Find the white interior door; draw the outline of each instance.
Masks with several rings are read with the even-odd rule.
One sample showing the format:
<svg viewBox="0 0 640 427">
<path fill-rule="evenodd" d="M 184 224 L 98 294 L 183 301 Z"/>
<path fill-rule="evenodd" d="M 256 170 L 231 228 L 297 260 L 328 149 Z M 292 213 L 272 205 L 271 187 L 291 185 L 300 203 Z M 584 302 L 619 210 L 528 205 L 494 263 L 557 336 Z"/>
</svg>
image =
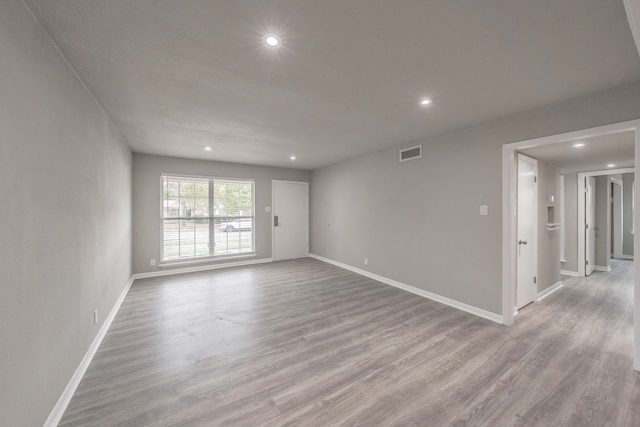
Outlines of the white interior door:
<svg viewBox="0 0 640 427">
<path fill-rule="evenodd" d="M 623 230 L 622 226 L 623 222 L 622 197 L 622 185 L 617 182 L 612 182 L 612 199 L 611 214 L 612 222 L 611 220 L 612 236 L 612 250 L 614 258 L 622 258 L 622 252 Z"/>
<path fill-rule="evenodd" d="M 516 298 L 516 308 L 519 309 L 534 301 L 535 293 L 536 259 L 535 234 L 537 230 L 537 160 L 518 154 L 518 163 L 517 202 L 517 275 Z"/>
<path fill-rule="evenodd" d="M 308 183 L 304 182 L 278 181 L 272 181 L 272 208 L 273 230 L 273 260 L 279 260 L 306 257 L 308 253 Z"/>
<path fill-rule="evenodd" d="M 590 176 L 586 178 L 585 219 L 585 269 L 585 273 L 588 277 L 594 270 L 595 262 L 595 190 L 595 177 Z"/>
</svg>

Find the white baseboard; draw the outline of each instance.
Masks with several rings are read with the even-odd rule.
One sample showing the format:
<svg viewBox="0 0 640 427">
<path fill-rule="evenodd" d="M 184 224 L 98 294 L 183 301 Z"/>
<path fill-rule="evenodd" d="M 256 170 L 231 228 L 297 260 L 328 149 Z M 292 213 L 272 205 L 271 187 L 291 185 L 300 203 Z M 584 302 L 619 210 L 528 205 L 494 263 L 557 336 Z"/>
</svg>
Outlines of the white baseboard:
<svg viewBox="0 0 640 427">
<path fill-rule="evenodd" d="M 561 270 L 561 275 L 571 276 L 575 277 L 579 277 L 579 276 L 578 272 L 565 270 Z"/>
<path fill-rule="evenodd" d="M 129 280 L 97 334 L 66 387 L 44 424 L 44 427 L 53 427 L 57 426 L 65 412 L 69 403 L 92 360 L 95 354 L 106 334 L 122 304 L 134 280 L 133 275 Z"/>
<path fill-rule="evenodd" d="M 309 257 L 337 266 L 375 280 L 398 288 L 412 293 L 441 303 L 452 307 L 501 324 L 503 323 L 503 317 L 495 313 L 487 311 L 471 305 L 455 300 L 427 291 L 369 272 L 346 264 L 313 254 L 309 254 Z"/>
<path fill-rule="evenodd" d="M 233 267 L 272 262 L 273 258 L 265 258 L 261 259 L 254 259 L 243 261 L 238 261 L 226 263 L 220 263 L 188 267 L 167 269 L 166 265 L 163 270 L 161 270 L 150 272 L 133 274 L 132 277 L 134 280 L 148 278 L 171 275 L 188 273 Z"/>
<path fill-rule="evenodd" d="M 554 292 L 562 288 L 564 284 L 560 281 L 553 285 L 548 288 L 537 294 L 537 300 L 538 302 L 545 298 Z"/>
<path fill-rule="evenodd" d="M 607 272 L 611 271 L 611 267 L 609 266 L 603 267 L 605 266 L 594 266 L 594 270 L 598 271 Z"/>
<path fill-rule="evenodd" d="M 628 255 L 622 254 L 620 258 L 622 259 L 633 260 L 634 258 L 634 256 L 632 255 Z"/>
</svg>

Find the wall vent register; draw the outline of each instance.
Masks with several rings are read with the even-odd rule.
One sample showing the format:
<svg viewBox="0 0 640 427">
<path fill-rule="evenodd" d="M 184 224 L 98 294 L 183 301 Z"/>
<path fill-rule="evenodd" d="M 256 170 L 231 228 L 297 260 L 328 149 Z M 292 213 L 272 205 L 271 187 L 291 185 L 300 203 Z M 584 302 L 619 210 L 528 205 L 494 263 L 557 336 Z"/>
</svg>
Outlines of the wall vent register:
<svg viewBox="0 0 640 427">
<path fill-rule="evenodd" d="M 399 151 L 399 158 L 400 162 L 403 162 L 408 160 L 417 159 L 422 157 L 422 145 L 417 145 L 419 146 L 410 147 Z"/>
</svg>

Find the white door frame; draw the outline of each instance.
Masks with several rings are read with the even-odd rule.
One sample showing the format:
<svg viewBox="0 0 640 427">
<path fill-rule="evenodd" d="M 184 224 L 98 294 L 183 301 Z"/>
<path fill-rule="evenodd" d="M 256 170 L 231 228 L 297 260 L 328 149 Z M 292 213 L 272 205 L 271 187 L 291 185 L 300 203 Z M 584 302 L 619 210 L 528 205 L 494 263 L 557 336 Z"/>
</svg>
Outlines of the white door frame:
<svg viewBox="0 0 640 427">
<path fill-rule="evenodd" d="M 578 173 L 578 181 L 577 186 L 578 196 L 578 219 L 577 223 L 578 249 L 578 276 L 585 276 L 586 272 L 586 264 L 585 259 L 586 255 L 585 248 L 585 233 L 584 233 L 586 221 L 585 204 L 586 198 L 585 191 L 586 187 L 585 182 L 585 177 L 591 177 L 607 175 L 635 172 L 635 167 L 628 167 L 626 168 L 621 168 Z M 636 132 L 636 145 L 638 135 Z"/>
<path fill-rule="evenodd" d="M 588 129 L 511 143 L 503 145 L 502 158 L 503 179 L 502 184 L 502 218 L 502 288 L 503 292 L 502 305 L 502 311 L 503 323 L 507 325 L 513 324 L 513 311 L 515 291 L 516 253 L 516 188 L 516 174 L 517 170 L 516 151 L 528 148 L 587 138 L 605 134 L 627 131 L 635 131 L 635 164 L 640 166 L 640 119 L 625 122 L 601 126 Z M 640 257 L 634 261 L 634 322 L 634 369 L 640 372 Z M 640 233 L 635 233 L 634 238 L 634 251 L 640 253 Z M 636 224 L 640 224 L 640 209 L 634 211 L 634 230 Z M 640 193 L 633 196 L 640 197 Z M 637 188 L 633 192 L 639 192 Z"/>
<path fill-rule="evenodd" d="M 560 259 L 561 263 L 566 262 L 565 251 L 565 234 L 564 227 L 566 226 L 565 213 L 565 185 L 564 174 L 560 174 L 560 183 L 559 206 L 559 221 L 555 220 L 556 223 L 560 223 Z"/>
<path fill-rule="evenodd" d="M 275 188 L 275 183 L 278 182 L 282 183 L 301 184 L 305 184 L 307 189 L 306 210 L 307 214 L 306 241 L 306 256 L 309 256 L 309 214 L 310 216 L 309 207 L 309 182 L 300 181 L 282 180 L 272 180 L 272 190 L 271 213 L 271 220 L 270 224 L 271 230 L 271 243 L 272 241 L 271 250 L 271 256 L 272 260 L 276 261 L 275 254 L 275 231 L 274 222 L 275 208 L 274 204 Z"/>
<path fill-rule="evenodd" d="M 596 269 L 597 238 L 596 233 L 596 187 L 597 181 L 595 176 L 586 177 L 585 188 L 585 204 L 589 204 L 585 208 L 584 243 L 584 259 L 585 271 L 583 276 L 590 276 Z M 581 260 L 577 259 L 579 265 Z M 579 231 L 581 226 L 577 226 Z M 577 200 L 581 198 L 578 195 Z"/>
<path fill-rule="evenodd" d="M 538 184 L 537 180 L 538 174 L 538 160 L 536 159 L 521 153 L 516 153 L 516 162 L 521 158 L 525 161 L 532 163 L 534 166 L 534 172 L 535 176 L 533 194 L 533 215 L 532 219 L 534 231 L 531 241 L 533 254 L 532 264 L 533 263 L 532 273 L 534 277 L 538 277 L 538 229 L 539 225 L 538 216 Z M 517 305 L 517 268 L 516 270 L 516 292 L 514 296 L 514 300 L 513 310 L 514 316 L 518 314 L 519 309 Z M 537 281 L 533 285 L 533 302 L 537 302 L 538 298 Z M 516 236 L 517 234 L 517 220 L 516 222 Z M 516 215 L 520 215 L 519 214 L 516 208 Z M 518 202 L 517 197 L 516 198 L 516 207 Z M 516 266 L 517 264 L 517 257 L 516 259 Z M 520 249 L 516 249 L 517 252 Z"/>
<path fill-rule="evenodd" d="M 612 258 L 621 259 L 623 252 L 623 188 L 624 190 L 623 180 L 611 177 L 611 185 L 619 187 L 618 193 L 618 197 L 615 196 L 616 191 L 612 191 L 611 195 L 615 209 L 612 209 L 610 226 L 612 227 L 611 234 L 612 232 L 613 242 L 611 246 L 611 254 Z M 614 213 L 617 212 L 617 218 L 614 218 Z"/>
</svg>

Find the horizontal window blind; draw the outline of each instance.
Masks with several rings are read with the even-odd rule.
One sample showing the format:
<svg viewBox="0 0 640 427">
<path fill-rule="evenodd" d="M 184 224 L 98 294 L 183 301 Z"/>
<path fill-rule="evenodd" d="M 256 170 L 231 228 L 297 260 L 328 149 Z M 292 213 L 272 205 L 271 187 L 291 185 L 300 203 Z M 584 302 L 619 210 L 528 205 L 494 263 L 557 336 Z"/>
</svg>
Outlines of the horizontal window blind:
<svg viewBox="0 0 640 427">
<path fill-rule="evenodd" d="M 242 254 L 254 253 L 254 238 L 255 222 L 253 201 L 254 183 L 250 180 L 242 180 L 170 175 L 163 175 L 161 182 L 162 197 L 161 220 L 161 260 L 166 262 Z"/>
</svg>

